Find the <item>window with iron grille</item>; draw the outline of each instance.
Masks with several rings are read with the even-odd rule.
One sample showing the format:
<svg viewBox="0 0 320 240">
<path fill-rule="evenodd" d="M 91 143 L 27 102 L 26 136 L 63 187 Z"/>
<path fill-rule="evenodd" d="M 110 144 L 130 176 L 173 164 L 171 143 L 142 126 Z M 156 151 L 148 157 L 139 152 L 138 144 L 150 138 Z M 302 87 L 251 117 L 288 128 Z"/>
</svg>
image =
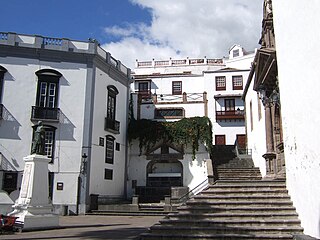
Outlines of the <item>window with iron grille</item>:
<svg viewBox="0 0 320 240">
<path fill-rule="evenodd" d="M 224 76 L 217 76 L 215 77 L 216 83 L 216 91 L 226 90 L 226 77 Z"/>
<path fill-rule="evenodd" d="M 109 135 L 107 136 L 106 137 L 106 148 L 105 159 L 105 163 L 113 164 L 114 162 L 114 142 L 115 138 L 113 136 Z"/>
<path fill-rule="evenodd" d="M 240 74 L 239 76 L 232 76 L 233 90 L 242 90 L 243 88 L 243 78 Z"/>
<path fill-rule="evenodd" d="M 116 97 L 119 92 L 118 91 L 116 87 L 112 86 L 108 86 L 107 89 L 108 89 L 107 104 L 107 119 L 109 119 L 114 121 L 115 120 L 116 108 Z"/>
<path fill-rule="evenodd" d="M 173 81 L 172 84 L 172 94 L 175 95 L 181 95 L 182 93 L 182 81 Z"/>
<path fill-rule="evenodd" d="M 107 180 L 112 180 L 113 178 L 113 170 L 111 169 L 105 169 L 104 174 L 104 179 Z"/>
<path fill-rule="evenodd" d="M 184 116 L 184 109 L 182 108 L 158 108 L 160 109 L 155 109 L 155 118 L 161 119 L 162 118 L 183 118 Z"/>
</svg>

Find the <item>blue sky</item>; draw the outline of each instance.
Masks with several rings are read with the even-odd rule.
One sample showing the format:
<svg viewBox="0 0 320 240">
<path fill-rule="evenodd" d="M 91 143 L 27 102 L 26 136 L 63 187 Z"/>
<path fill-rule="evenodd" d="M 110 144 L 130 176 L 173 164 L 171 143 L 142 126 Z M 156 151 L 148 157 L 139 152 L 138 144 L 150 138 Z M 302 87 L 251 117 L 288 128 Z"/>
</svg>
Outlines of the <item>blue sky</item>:
<svg viewBox="0 0 320 240">
<path fill-rule="evenodd" d="M 123 63 L 132 68 L 136 59 L 142 60 L 161 59 L 192 57 L 206 57 L 213 58 L 227 56 L 229 48 L 234 44 L 240 44 L 247 50 L 252 50 L 257 47 L 261 31 L 262 9 L 263 0 L 138 0 L 31 0 L 27 1 L 17 0 L 6 0 L 1 3 L 2 11 L 0 25 L 0 31 L 44 36 L 86 41 L 90 38 L 97 39 L 104 48 Z"/>
<path fill-rule="evenodd" d="M 150 23 L 151 19 L 150 12 L 126 0 L 48 0 L 31 0 L 27 1 L 15 0 L 1 2 L 2 9 L 0 27 L 0 31 L 7 32 L 14 32 L 34 35 L 35 34 L 46 36 L 61 38 L 68 38 L 76 40 L 86 40 L 89 38 L 95 38 L 99 41 L 103 42 L 116 41 L 118 37 L 104 33 L 103 29 L 108 26 L 119 25 L 123 25 L 127 23 L 143 22 Z"/>
</svg>

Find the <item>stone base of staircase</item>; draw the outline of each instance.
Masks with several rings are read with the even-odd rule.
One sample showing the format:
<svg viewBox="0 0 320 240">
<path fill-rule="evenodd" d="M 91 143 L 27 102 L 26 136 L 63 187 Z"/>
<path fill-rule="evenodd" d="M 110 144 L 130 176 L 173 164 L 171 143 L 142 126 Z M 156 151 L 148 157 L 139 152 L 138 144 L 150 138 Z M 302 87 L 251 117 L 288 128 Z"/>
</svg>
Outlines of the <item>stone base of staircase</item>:
<svg viewBox="0 0 320 240">
<path fill-rule="evenodd" d="M 292 240 L 296 236 L 303 235 L 303 229 L 300 225 L 300 221 L 286 189 L 286 184 L 284 180 L 262 179 L 259 170 L 254 167 L 251 159 L 240 159 L 234 158 L 229 160 L 224 159 L 220 164 L 214 165 L 218 179 L 206 189 L 191 199 L 183 206 L 178 207 L 178 213 L 171 213 L 157 224 L 151 227 L 149 232 L 141 235 L 139 239 L 144 240 L 158 239 L 161 240 L 168 239 L 172 240 L 191 239 L 201 240 L 224 239 L 261 239 L 265 240 L 280 239 Z"/>
</svg>

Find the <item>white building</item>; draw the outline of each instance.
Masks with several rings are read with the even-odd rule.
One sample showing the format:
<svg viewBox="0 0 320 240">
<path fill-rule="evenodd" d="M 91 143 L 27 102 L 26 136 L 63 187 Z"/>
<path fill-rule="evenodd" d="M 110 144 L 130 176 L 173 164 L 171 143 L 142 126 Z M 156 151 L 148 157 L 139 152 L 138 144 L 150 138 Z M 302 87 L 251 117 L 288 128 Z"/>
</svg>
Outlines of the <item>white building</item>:
<svg viewBox="0 0 320 240">
<path fill-rule="evenodd" d="M 0 132 L 0 147 L 1 157 L 0 186 L 15 198 L 17 197 L 16 191 L 20 184 L 22 171 L 24 167 L 23 157 L 30 154 L 33 130 L 38 121 L 42 121 L 46 130 L 46 154 L 52 160 L 49 165 L 50 177 L 50 191 L 53 204 L 58 211 L 67 210 L 71 213 L 83 213 L 89 208 L 90 194 L 99 194 L 104 199 L 123 198 L 126 194 L 125 178 L 127 155 L 126 131 L 127 127 L 127 114 L 128 98 L 130 79 L 130 70 L 102 49 L 96 41 L 83 42 L 63 39 L 34 36 L 11 33 L 0 33 L 0 101 L 1 105 Z"/>
<path fill-rule="evenodd" d="M 241 46 L 235 44 L 230 50 L 230 59 L 210 59 L 206 58 L 198 59 L 187 59 L 159 61 L 154 60 L 142 62 L 137 61 L 134 71 L 134 81 L 132 85 L 133 99 L 137 99 L 135 110 L 137 119 L 147 119 L 159 121 L 176 121 L 184 118 L 197 117 L 207 117 L 211 120 L 213 135 L 213 145 L 234 145 L 236 141 L 245 148 L 244 104 L 241 98 L 243 90 L 243 79 L 247 79 L 254 54 L 245 52 Z M 207 179 L 207 168 L 206 161 L 210 156 L 205 148 L 201 148 L 197 153 L 195 163 L 192 159 L 190 148 L 180 152 L 173 146 L 169 146 L 169 152 L 176 153 L 177 150 L 181 155 L 175 162 L 176 167 L 169 164 L 157 167 L 158 171 L 163 171 L 163 177 L 169 177 L 169 168 L 178 168 L 172 172 L 181 177 L 181 186 L 192 189 Z M 148 152 L 139 156 L 138 143 L 131 144 L 129 170 L 129 189 L 138 186 L 148 186 L 148 180 L 153 173 L 148 170 Z M 161 154 L 161 143 L 153 150 Z"/>
<path fill-rule="evenodd" d="M 289 193 L 298 213 L 305 234 L 316 238 L 320 238 L 319 218 L 320 214 L 320 188 L 319 184 L 320 158 L 318 137 L 320 133 L 319 125 L 320 121 L 319 108 L 313 103 L 317 102 L 320 87 L 318 79 L 319 74 L 317 47 L 319 40 L 317 29 L 320 18 L 316 10 L 320 8 L 320 3 L 316 1 L 309 1 L 301 5 L 301 1 L 295 0 L 288 0 L 278 1 L 264 0 L 264 17 L 262 25 L 261 49 L 258 50 L 244 95 L 246 101 L 248 148 L 252 148 L 254 164 L 259 167 L 264 176 L 274 178 L 285 177 Z"/>
</svg>

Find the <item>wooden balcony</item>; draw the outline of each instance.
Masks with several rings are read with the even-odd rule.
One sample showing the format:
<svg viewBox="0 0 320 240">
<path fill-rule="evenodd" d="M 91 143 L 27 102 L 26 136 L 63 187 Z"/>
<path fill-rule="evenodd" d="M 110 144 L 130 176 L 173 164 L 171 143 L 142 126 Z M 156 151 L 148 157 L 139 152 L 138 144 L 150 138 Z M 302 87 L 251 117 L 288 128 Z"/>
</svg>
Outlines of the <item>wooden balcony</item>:
<svg viewBox="0 0 320 240">
<path fill-rule="evenodd" d="M 50 108 L 44 107 L 32 106 L 31 119 L 31 120 L 36 121 L 40 121 L 38 120 L 45 121 L 50 121 L 57 122 L 59 121 L 60 109 L 58 108 Z"/>
<path fill-rule="evenodd" d="M 230 110 L 228 111 L 216 111 L 216 120 L 243 120 L 245 119 L 244 114 L 244 110 Z"/>
<path fill-rule="evenodd" d="M 120 122 L 112 119 L 106 118 L 105 119 L 105 131 L 107 131 L 117 134 L 121 133 L 120 132 Z"/>
</svg>

